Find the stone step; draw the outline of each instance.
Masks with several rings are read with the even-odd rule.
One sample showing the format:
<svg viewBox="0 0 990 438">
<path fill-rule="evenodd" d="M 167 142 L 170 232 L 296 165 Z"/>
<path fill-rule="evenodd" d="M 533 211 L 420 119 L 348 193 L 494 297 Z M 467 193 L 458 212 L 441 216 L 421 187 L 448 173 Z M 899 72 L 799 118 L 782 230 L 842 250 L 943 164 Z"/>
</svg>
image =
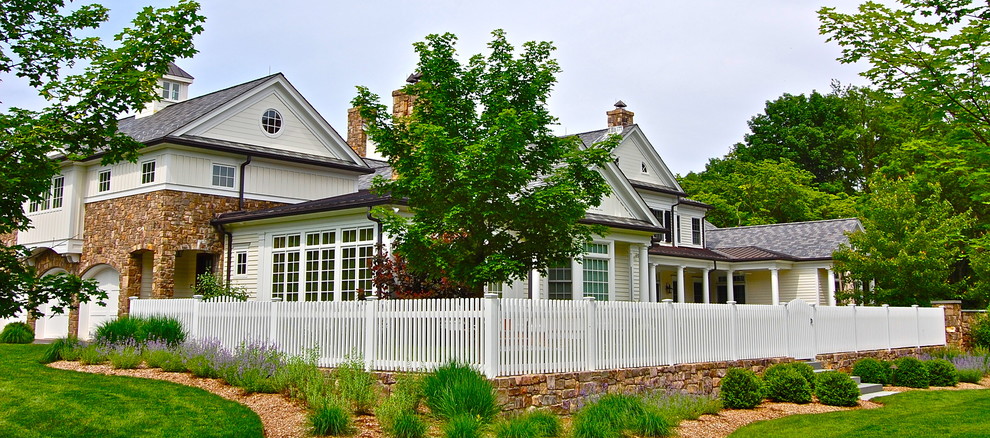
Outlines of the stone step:
<svg viewBox="0 0 990 438">
<path fill-rule="evenodd" d="M 861 396 L 862 395 L 883 391 L 883 385 L 879 384 L 865 383 L 858 384 Z"/>
<path fill-rule="evenodd" d="M 823 366 L 821 362 L 817 361 L 805 361 L 805 363 L 811 366 L 813 370 L 817 372 L 819 371 L 823 371 Z"/>
<path fill-rule="evenodd" d="M 860 376 L 850 376 L 853 381 L 858 385 L 862 384 L 863 383 Z"/>
<path fill-rule="evenodd" d="M 866 394 L 861 395 L 860 398 L 862 400 L 869 400 L 877 397 L 881 397 L 891 395 L 898 393 L 897 391 L 877 391 L 879 392 L 874 392 Z"/>
</svg>

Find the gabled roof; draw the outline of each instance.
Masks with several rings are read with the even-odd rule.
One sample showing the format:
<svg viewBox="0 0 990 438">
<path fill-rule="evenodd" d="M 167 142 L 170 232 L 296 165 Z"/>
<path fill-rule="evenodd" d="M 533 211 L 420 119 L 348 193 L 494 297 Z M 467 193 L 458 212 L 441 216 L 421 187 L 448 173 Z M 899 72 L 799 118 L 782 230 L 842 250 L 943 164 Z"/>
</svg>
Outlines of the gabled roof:
<svg viewBox="0 0 990 438">
<path fill-rule="evenodd" d="M 832 258 L 832 254 L 841 244 L 849 242 L 845 233 L 862 230 L 862 226 L 857 218 L 840 219 L 777 224 L 726 228 L 706 228 L 706 247 L 725 253 L 735 252 L 739 256 L 755 257 L 758 249 L 768 255 L 776 254 L 790 257 L 797 260 L 826 260 Z"/>
<path fill-rule="evenodd" d="M 195 79 L 190 74 L 179 67 L 175 64 L 170 62 L 168 65 L 168 69 L 166 75 L 178 77 L 193 80 L 191 79 Z"/>
<path fill-rule="evenodd" d="M 649 254 L 677 257 L 710 260 L 730 260 L 728 256 L 719 252 L 708 249 L 654 245 L 649 250 Z"/>
<path fill-rule="evenodd" d="M 183 127 L 193 122 L 270 79 L 281 74 L 278 73 L 173 104 L 147 117 L 137 118 L 133 116 L 118 120 L 118 127 L 119 131 L 130 136 L 139 142 L 146 143 L 166 137 Z"/>
</svg>

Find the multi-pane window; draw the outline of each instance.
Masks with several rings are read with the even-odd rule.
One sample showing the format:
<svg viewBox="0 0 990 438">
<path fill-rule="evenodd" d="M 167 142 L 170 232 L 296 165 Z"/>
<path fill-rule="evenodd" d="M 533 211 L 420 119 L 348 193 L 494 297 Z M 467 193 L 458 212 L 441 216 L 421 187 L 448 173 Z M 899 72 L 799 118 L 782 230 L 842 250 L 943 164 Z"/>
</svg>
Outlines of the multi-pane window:
<svg viewBox="0 0 990 438">
<path fill-rule="evenodd" d="M 106 192 L 110 190 L 111 172 L 109 168 L 98 173 L 98 192 Z"/>
<path fill-rule="evenodd" d="M 156 162 L 152 160 L 153 161 L 147 161 L 142 163 L 141 172 L 141 183 L 146 184 L 154 182 L 155 176 Z"/>
<path fill-rule="evenodd" d="M 373 256 L 374 227 L 352 229 L 315 231 L 273 237 L 272 246 L 272 296 L 290 301 L 328 301 L 337 299 L 338 293 L 341 300 L 355 300 L 359 292 L 366 293 L 372 290 L 370 262 Z M 302 298 L 298 296 L 299 290 L 303 292 Z M 292 297 L 289 292 L 296 292 Z"/>
<path fill-rule="evenodd" d="M 590 243 L 585 245 L 585 256 L 583 262 L 583 292 L 584 296 L 591 296 L 600 301 L 607 301 L 609 298 L 609 245 L 600 243 Z"/>
<path fill-rule="evenodd" d="M 261 123 L 262 127 L 266 133 L 273 136 L 277 134 L 281 131 L 283 123 L 282 115 L 276 109 L 268 109 L 262 114 Z"/>
<path fill-rule="evenodd" d="M 487 293 L 491 293 L 496 294 L 499 298 L 503 298 L 504 287 L 504 283 L 487 283 Z"/>
<path fill-rule="evenodd" d="M 701 244 L 701 218 L 692 218 L 692 243 L 697 245 Z"/>
<path fill-rule="evenodd" d="M 164 99 L 176 101 L 179 100 L 179 92 L 180 84 L 175 82 L 163 81 L 162 98 Z"/>
<path fill-rule="evenodd" d="M 56 176 L 52 180 L 49 190 L 43 194 L 41 200 L 31 201 L 29 205 L 28 212 L 35 212 L 61 208 L 63 204 L 64 184 L 64 177 L 60 176 Z"/>
<path fill-rule="evenodd" d="M 235 168 L 231 166 L 219 164 L 213 164 L 212 169 L 212 185 L 219 187 L 226 187 L 230 188 L 234 187 L 234 182 Z"/>
<path fill-rule="evenodd" d="M 236 253 L 235 273 L 238 275 L 245 275 L 247 272 L 247 252 L 241 251 Z"/>
<path fill-rule="evenodd" d="M 570 260 L 557 262 L 550 265 L 547 272 L 548 278 L 548 299 L 555 300 L 571 300 L 573 296 L 572 272 Z"/>
</svg>

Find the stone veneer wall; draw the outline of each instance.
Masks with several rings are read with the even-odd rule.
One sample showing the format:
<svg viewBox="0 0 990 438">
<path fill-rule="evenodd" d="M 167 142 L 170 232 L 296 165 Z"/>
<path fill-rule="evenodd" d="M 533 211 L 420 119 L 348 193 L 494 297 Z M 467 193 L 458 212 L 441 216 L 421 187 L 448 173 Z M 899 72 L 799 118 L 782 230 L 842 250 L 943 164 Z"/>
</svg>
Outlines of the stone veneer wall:
<svg viewBox="0 0 990 438">
<path fill-rule="evenodd" d="M 145 251 L 154 252 L 153 269 L 152 296 L 156 298 L 171 297 L 173 292 L 176 251 L 193 250 L 220 255 L 224 246 L 224 236 L 209 222 L 218 214 L 238 210 L 238 198 L 168 190 L 158 191 L 89 203 L 85 205 L 83 253 L 80 262 L 79 273 L 99 264 L 109 264 L 121 274 L 119 314 L 127 314 L 129 303 L 128 296 L 138 296 L 140 292 L 140 257 L 136 256 Z M 245 199 L 245 210 L 254 210 L 275 207 L 282 203 Z"/>
<path fill-rule="evenodd" d="M 729 368 L 747 368 L 759 374 L 772 364 L 794 362 L 790 357 L 699 363 L 607 370 L 510 376 L 492 379 L 500 401 L 506 411 L 517 411 L 532 408 L 548 409 L 559 414 L 572 414 L 588 402 L 605 393 L 619 393 L 636 394 L 654 390 L 671 391 L 717 396 L 721 380 Z M 867 357 L 889 360 L 899 357 L 910 356 L 917 357 L 930 348 L 926 347 L 840 353 L 818 355 L 817 359 L 827 369 L 836 369 L 848 372 L 855 361 Z M 397 373 L 380 372 L 376 375 L 387 391 L 396 381 Z"/>
</svg>

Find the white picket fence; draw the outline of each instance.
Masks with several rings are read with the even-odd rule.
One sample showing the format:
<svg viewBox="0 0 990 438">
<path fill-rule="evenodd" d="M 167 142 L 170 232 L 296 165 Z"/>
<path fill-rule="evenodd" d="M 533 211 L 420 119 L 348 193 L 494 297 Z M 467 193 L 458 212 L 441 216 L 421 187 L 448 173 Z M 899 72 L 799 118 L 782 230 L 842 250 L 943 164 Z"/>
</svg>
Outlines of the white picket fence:
<svg viewBox="0 0 990 438">
<path fill-rule="evenodd" d="M 271 343 L 289 355 L 300 355 L 316 349 L 320 366 L 334 366 L 351 357 L 362 357 L 369 370 L 428 370 L 451 360 L 472 364 L 490 377 L 533 373 L 564 372 L 787 356 L 807 358 L 816 354 L 945 344 L 943 308 L 895 307 L 815 307 L 796 300 L 785 306 L 722 304 L 598 302 L 591 298 L 575 301 L 500 299 L 490 294 L 482 299 L 378 300 L 335 302 L 205 302 L 198 299 L 131 300 L 131 315 L 163 314 L 180 319 L 195 339 L 216 339 L 229 349 L 248 342 Z"/>
</svg>

